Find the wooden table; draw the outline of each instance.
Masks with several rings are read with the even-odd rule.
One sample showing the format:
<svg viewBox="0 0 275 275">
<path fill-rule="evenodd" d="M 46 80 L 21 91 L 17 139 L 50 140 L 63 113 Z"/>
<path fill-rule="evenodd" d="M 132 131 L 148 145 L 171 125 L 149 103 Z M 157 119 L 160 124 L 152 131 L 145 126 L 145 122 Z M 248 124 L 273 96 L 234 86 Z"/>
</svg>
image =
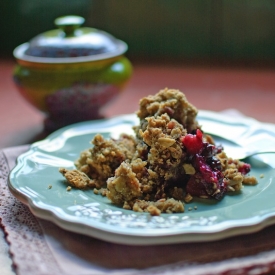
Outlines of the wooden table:
<svg viewBox="0 0 275 275">
<path fill-rule="evenodd" d="M 199 109 L 218 111 L 230 108 L 236 109 L 249 116 L 261 121 L 275 123 L 275 69 L 226 68 L 171 65 L 149 64 L 134 64 L 134 74 L 121 96 L 114 101 L 104 110 L 104 114 L 108 117 L 128 113 L 132 113 L 138 109 L 138 102 L 140 98 L 149 94 L 154 94 L 164 87 L 179 89 L 185 93 L 189 101 Z M 35 109 L 26 102 L 17 91 L 12 79 L 12 73 L 15 63 L 13 60 L 1 60 L 0 65 L 0 116 L 1 120 L 0 135 L 0 148 L 13 146 L 30 143 L 45 137 L 46 134 L 43 129 L 43 125 L 44 115 Z"/>
</svg>

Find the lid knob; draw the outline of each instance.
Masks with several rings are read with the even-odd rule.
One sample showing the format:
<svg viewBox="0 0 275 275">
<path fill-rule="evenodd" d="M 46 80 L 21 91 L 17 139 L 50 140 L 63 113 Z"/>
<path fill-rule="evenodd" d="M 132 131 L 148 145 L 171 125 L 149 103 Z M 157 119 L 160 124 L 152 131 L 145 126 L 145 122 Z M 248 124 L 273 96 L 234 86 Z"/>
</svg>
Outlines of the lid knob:
<svg viewBox="0 0 275 275">
<path fill-rule="evenodd" d="M 67 37 L 74 36 L 74 34 L 75 30 L 79 28 L 85 21 L 86 20 L 82 17 L 80 16 L 70 15 L 68 16 L 64 16 L 56 18 L 54 21 L 55 24 L 58 28 L 63 30 L 66 36 Z"/>
</svg>

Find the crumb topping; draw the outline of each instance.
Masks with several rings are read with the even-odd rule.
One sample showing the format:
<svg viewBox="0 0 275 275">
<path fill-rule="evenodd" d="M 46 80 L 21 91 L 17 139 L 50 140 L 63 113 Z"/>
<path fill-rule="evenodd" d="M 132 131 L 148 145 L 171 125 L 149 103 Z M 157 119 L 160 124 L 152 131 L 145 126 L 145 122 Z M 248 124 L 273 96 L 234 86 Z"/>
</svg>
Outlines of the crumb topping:
<svg viewBox="0 0 275 275">
<path fill-rule="evenodd" d="M 92 147 L 82 152 L 75 163 L 76 169 L 70 170 L 59 168 L 60 173 L 64 176 L 70 186 L 81 189 L 86 188 L 92 188 L 94 193 L 106 196 L 111 202 L 128 210 L 139 212 L 147 212 L 154 217 L 164 213 L 177 213 L 184 212 L 184 204 L 190 202 L 196 197 L 220 200 L 229 192 L 240 192 L 244 184 L 254 185 L 258 183 L 255 177 L 249 175 L 250 165 L 241 161 L 228 158 L 222 147 L 216 144 L 211 136 L 204 134 L 196 119 L 198 111 L 192 104 L 188 102 L 184 94 L 178 90 L 166 88 L 155 95 L 146 96 L 140 100 L 140 107 L 137 113 L 140 123 L 134 127 L 135 137 L 123 133 L 117 140 L 106 138 L 99 134 L 95 135 L 92 141 Z M 197 205 L 193 208 L 197 211 Z M 192 207 L 187 209 L 191 211 Z"/>
</svg>

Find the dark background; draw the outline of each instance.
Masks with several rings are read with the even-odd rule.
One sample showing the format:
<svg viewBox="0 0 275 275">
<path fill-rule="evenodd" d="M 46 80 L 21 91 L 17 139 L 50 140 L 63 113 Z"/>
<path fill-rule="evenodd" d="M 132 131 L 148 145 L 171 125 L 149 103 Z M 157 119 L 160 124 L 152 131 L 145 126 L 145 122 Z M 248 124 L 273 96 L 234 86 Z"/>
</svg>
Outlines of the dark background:
<svg viewBox="0 0 275 275">
<path fill-rule="evenodd" d="M 81 15 L 86 18 L 85 26 L 94 27 L 104 30 L 125 41 L 129 45 L 128 57 L 138 61 L 179 62 L 194 63 L 247 64 L 253 66 L 265 65 L 270 66 L 275 65 L 275 0 L 269 0 L 76 0 L 0 0 L 0 17 L 1 35 L 0 52 L 1 56 L 12 57 L 12 50 L 20 44 L 28 41 L 39 33 L 55 28 L 53 21 L 56 17 L 71 14 Z"/>
</svg>

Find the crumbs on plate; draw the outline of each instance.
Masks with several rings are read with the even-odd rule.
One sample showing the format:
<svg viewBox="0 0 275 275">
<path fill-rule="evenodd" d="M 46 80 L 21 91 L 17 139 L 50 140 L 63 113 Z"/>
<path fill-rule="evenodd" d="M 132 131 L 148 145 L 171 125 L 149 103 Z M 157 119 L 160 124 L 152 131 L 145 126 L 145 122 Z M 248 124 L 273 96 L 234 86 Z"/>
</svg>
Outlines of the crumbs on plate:
<svg viewBox="0 0 275 275">
<path fill-rule="evenodd" d="M 106 139 L 100 134 L 95 135 L 92 141 L 92 147 L 80 153 L 80 157 L 75 162 L 76 170 L 59 169 L 60 173 L 65 177 L 69 185 L 81 189 L 92 188 L 95 194 L 100 194 L 107 197 L 111 202 L 126 209 L 141 212 L 148 212 L 152 215 L 160 215 L 160 213 L 179 213 L 184 212 L 184 205 L 197 197 L 205 199 L 214 199 L 220 201 L 228 193 L 239 192 L 244 184 L 254 185 L 258 182 L 255 177 L 249 175 L 250 165 L 239 160 L 233 159 L 227 156 L 221 145 L 216 145 L 212 137 L 203 133 L 203 126 L 199 125 L 196 119 L 198 111 L 186 98 L 181 91 L 167 88 L 154 95 L 150 95 L 141 99 L 137 113 L 139 124 L 133 127 L 135 135 L 121 134 L 119 139 Z"/>
</svg>

